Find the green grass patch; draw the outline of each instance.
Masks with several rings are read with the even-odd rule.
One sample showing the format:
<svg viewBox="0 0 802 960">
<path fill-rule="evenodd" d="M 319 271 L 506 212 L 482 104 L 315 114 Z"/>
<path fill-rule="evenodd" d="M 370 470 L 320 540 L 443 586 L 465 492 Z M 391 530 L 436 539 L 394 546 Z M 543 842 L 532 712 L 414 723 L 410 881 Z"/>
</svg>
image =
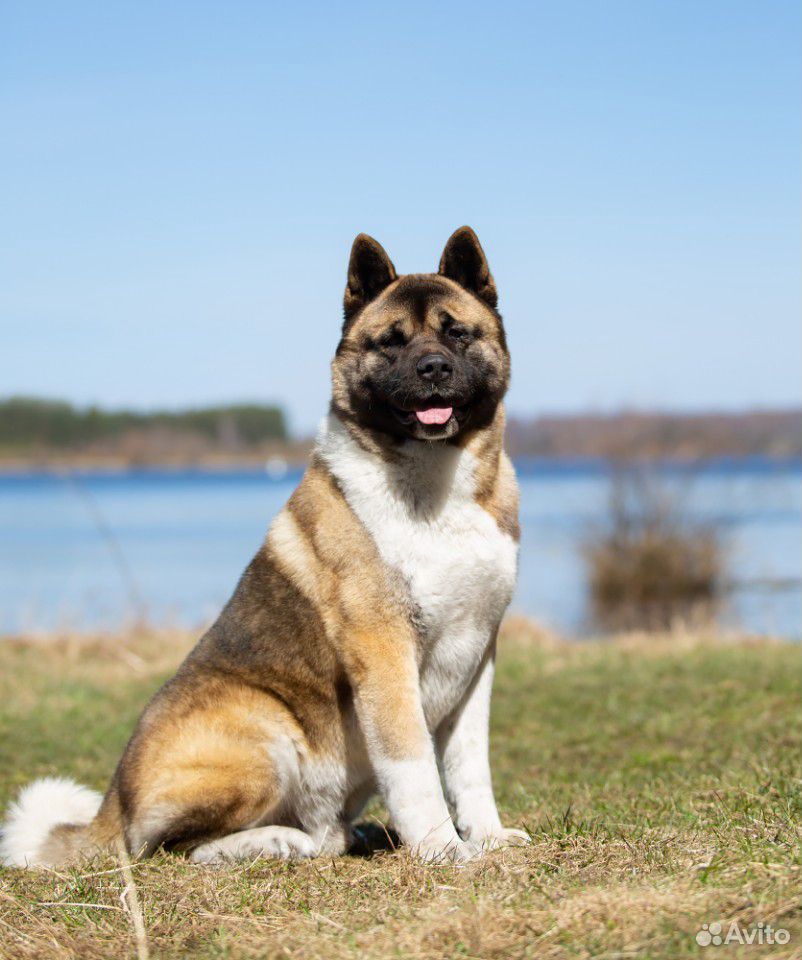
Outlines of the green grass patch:
<svg viewBox="0 0 802 960">
<path fill-rule="evenodd" d="M 719 947 L 716 955 L 789 957 L 799 955 L 800 679 L 798 647 L 765 641 L 733 642 L 677 634 L 574 646 L 544 639 L 513 623 L 502 638 L 492 717 L 492 753 L 496 790 L 505 823 L 526 826 L 534 840 L 529 848 L 500 851 L 464 868 L 420 866 L 402 852 L 297 863 L 258 862 L 221 869 L 198 868 L 175 856 L 160 856 L 133 866 L 152 957 L 174 958 L 297 957 L 301 958 L 680 957 L 712 954 L 694 938 L 704 923 L 736 924 L 747 934 L 760 922 L 790 931 L 790 943 Z M 4 643 L 0 650 L 0 801 L 5 805 L 20 785 L 37 776 L 61 772 L 103 790 L 140 709 L 186 649 L 186 637 L 157 635 L 82 642 Z M 61 872 L 0 871 L 0 957 L 135 957 L 136 943 L 118 863 L 111 858 Z"/>
</svg>

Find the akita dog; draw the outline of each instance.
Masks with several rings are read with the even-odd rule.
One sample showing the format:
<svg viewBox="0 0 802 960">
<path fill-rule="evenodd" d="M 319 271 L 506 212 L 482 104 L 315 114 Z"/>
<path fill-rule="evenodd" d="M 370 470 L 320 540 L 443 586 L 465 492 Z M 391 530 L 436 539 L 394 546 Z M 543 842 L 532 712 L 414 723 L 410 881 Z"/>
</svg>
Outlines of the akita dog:
<svg viewBox="0 0 802 960">
<path fill-rule="evenodd" d="M 366 234 L 356 237 L 349 261 L 342 334 L 332 365 L 333 397 L 303 480 L 277 518 L 218 619 L 144 710 L 104 797 L 65 779 L 44 779 L 26 788 L 7 814 L 0 853 L 8 865 L 54 865 L 123 843 L 131 856 L 149 855 L 161 847 L 182 851 L 198 864 L 264 857 L 307 857 L 342 854 L 351 844 L 351 825 L 370 795 L 378 789 L 401 841 L 422 859 L 462 861 L 527 834 L 501 826 L 491 784 L 488 725 L 497 631 L 513 590 L 517 567 L 518 499 L 514 470 L 503 450 L 504 416 L 502 402 L 509 380 L 509 357 L 493 279 L 475 232 L 463 226 L 447 241 L 437 273 L 399 276 L 383 248 Z"/>
</svg>

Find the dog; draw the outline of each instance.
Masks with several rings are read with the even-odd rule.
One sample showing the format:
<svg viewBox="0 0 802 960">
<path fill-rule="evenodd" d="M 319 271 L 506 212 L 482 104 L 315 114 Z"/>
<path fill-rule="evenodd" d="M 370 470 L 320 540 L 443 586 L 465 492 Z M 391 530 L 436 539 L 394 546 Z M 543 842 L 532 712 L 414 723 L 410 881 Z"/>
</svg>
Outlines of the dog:
<svg viewBox="0 0 802 960">
<path fill-rule="evenodd" d="M 503 446 L 505 397 L 511 365 L 494 281 L 476 234 L 464 226 L 448 239 L 436 274 L 398 275 L 382 245 L 363 233 L 354 240 L 348 270 L 342 333 L 332 364 L 332 398 L 307 470 L 219 617 L 143 711 L 104 797 L 67 779 L 47 778 L 26 787 L 8 812 L 0 852 L 6 865 L 52 867 L 123 844 L 130 856 L 148 856 L 161 848 L 176 850 L 198 863 L 343 854 L 352 842 L 352 825 L 369 797 L 378 790 L 400 841 L 424 861 L 464 862 L 500 845 L 527 840 L 525 832 L 501 826 L 491 783 L 488 730 L 497 631 L 515 584 L 519 533 L 517 483 Z"/>
</svg>

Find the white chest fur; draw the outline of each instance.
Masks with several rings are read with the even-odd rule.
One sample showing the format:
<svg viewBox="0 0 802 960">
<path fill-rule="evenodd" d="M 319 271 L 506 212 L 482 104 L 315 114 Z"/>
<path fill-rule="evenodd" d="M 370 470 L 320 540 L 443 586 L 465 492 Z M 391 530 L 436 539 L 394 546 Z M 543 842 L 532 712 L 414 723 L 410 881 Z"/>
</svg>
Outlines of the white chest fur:
<svg viewBox="0 0 802 960">
<path fill-rule="evenodd" d="M 412 612 L 424 640 L 420 670 L 424 707 L 430 725 L 436 725 L 455 704 L 475 672 L 510 599 L 516 579 L 517 545 L 474 500 L 475 460 L 470 452 L 446 444 L 410 442 L 401 448 L 399 462 L 389 462 L 361 448 L 334 416 L 323 423 L 317 447 L 340 485 L 349 504 L 370 533 L 384 562 L 401 576 L 406 585 L 413 608 Z"/>
</svg>

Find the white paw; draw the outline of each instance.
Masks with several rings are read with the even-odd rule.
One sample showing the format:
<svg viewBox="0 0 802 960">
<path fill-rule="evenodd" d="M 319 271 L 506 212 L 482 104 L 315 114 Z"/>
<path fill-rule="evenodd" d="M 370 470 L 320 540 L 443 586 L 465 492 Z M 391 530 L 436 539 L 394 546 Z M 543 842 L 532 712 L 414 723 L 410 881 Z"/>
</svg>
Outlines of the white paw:
<svg viewBox="0 0 802 960">
<path fill-rule="evenodd" d="M 417 858 L 426 863 L 439 864 L 463 864 L 482 856 L 482 851 L 477 845 L 457 838 L 447 843 L 423 842 L 412 847 L 412 854 Z"/>
<path fill-rule="evenodd" d="M 525 846 L 531 844 L 532 838 L 528 833 L 520 829 L 499 827 L 493 831 L 476 836 L 470 834 L 470 844 L 479 846 L 483 852 L 486 852 L 504 847 L 515 846 Z"/>
<path fill-rule="evenodd" d="M 263 857 L 281 859 L 294 859 L 315 857 L 319 851 L 312 837 L 300 830 L 276 825 L 242 831 L 201 845 L 192 851 L 189 858 L 193 863 L 218 864 L 234 861 L 245 861 Z"/>
</svg>

